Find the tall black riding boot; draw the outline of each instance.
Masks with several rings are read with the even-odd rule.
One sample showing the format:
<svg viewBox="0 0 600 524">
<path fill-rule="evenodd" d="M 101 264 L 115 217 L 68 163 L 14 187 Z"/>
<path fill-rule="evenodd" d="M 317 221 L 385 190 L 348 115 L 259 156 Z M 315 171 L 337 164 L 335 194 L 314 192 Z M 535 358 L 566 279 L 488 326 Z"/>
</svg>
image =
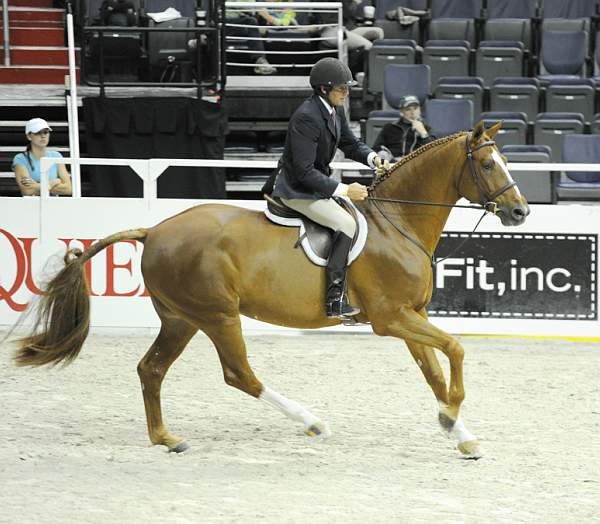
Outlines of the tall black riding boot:
<svg viewBox="0 0 600 524">
<path fill-rule="evenodd" d="M 341 318 L 353 316 L 360 313 L 360 309 L 350 306 L 348 302 L 346 286 L 347 261 L 352 242 L 352 239 L 342 232 L 338 231 L 333 234 L 332 245 L 326 269 L 326 280 L 327 284 L 326 297 L 326 311 L 327 317 L 336 318 Z"/>
</svg>

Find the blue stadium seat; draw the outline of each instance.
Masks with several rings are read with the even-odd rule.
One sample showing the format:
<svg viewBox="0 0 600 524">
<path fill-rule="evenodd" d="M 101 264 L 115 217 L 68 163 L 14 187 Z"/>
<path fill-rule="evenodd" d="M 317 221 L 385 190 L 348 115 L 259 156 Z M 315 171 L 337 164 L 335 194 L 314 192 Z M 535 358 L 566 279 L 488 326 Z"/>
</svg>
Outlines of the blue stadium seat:
<svg viewBox="0 0 600 524">
<path fill-rule="evenodd" d="M 590 132 L 593 134 L 600 134 L 600 113 L 598 113 L 594 115 L 594 116 L 591 123 L 590 124 Z"/>
<path fill-rule="evenodd" d="M 431 0 L 432 19 L 449 18 L 462 19 L 477 18 L 481 15 L 482 4 L 482 0 L 463 0 L 459 1 L 453 0 Z"/>
<path fill-rule="evenodd" d="M 576 172 L 571 171 L 563 173 L 556 186 L 557 195 L 559 199 L 577 198 L 588 199 L 600 199 L 600 172 Z M 565 163 L 587 163 L 600 164 L 600 135 L 572 134 L 564 137 L 562 152 L 562 161 Z"/>
<path fill-rule="evenodd" d="M 536 78 L 520 77 L 500 77 L 495 79 L 490 91 L 490 111 L 513 111 L 525 113 L 527 117 L 527 122 L 532 123 L 539 111 L 540 89 L 540 83 Z"/>
<path fill-rule="evenodd" d="M 527 138 L 527 118 L 524 113 L 516 112 L 482 112 L 480 117 L 484 122 L 487 128 L 500 121 L 504 123 L 495 136 L 495 141 L 499 148 L 508 145 L 525 145 Z"/>
<path fill-rule="evenodd" d="M 431 67 L 431 86 L 436 85 L 439 79 L 443 77 L 458 76 L 469 76 L 470 72 L 470 63 L 471 47 L 468 41 L 452 40 L 428 40 L 423 50 L 422 63 Z"/>
<path fill-rule="evenodd" d="M 510 168 L 511 175 L 517 184 L 520 190 L 527 199 L 529 203 L 556 203 L 556 194 L 554 188 L 554 182 L 555 174 L 551 170 L 545 171 L 520 171 Z M 508 162 L 523 163 L 551 163 L 551 151 L 549 147 L 544 145 L 506 145 L 501 148 L 501 153 L 507 157 Z"/>
<path fill-rule="evenodd" d="M 580 134 L 584 132 L 584 120 L 583 115 L 576 113 L 552 113 L 547 112 L 538 114 L 534 124 L 534 143 L 548 145 L 552 151 L 552 162 L 562 162 L 563 140 L 565 136 L 572 134 Z"/>
<path fill-rule="evenodd" d="M 366 134 L 365 141 L 367 145 L 372 146 L 385 124 L 397 121 L 400 115 L 399 111 L 390 111 L 376 110 L 369 113 L 366 124 Z"/>
<path fill-rule="evenodd" d="M 443 77 L 439 79 L 438 84 L 435 88 L 432 96 L 437 99 L 464 99 L 471 100 L 473 104 L 474 120 L 478 120 L 479 116 L 483 109 L 484 93 L 484 84 L 483 79 L 476 77 Z"/>
<path fill-rule="evenodd" d="M 544 31 L 542 37 L 541 60 L 541 70 L 538 78 L 548 81 L 553 77 L 559 75 L 565 77 L 579 77 L 583 75 L 585 71 L 585 64 L 587 52 L 586 35 L 585 31 Z"/>
<path fill-rule="evenodd" d="M 444 100 L 428 99 L 425 104 L 425 118 L 427 123 L 432 129 L 433 134 L 438 137 L 449 135 L 460 131 L 469 130 L 473 127 L 473 106 L 471 100 Z"/>
<path fill-rule="evenodd" d="M 415 64 L 416 44 L 415 40 L 395 39 L 381 39 L 373 41 L 373 45 L 368 54 L 368 90 L 372 93 L 381 93 L 383 90 L 383 82 L 385 67 L 389 64 Z"/>
<path fill-rule="evenodd" d="M 594 114 L 595 104 L 595 83 L 590 78 L 577 78 L 573 79 L 560 77 L 551 80 L 546 89 L 545 102 L 546 111 L 551 112 L 565 112 L 580 113 L 583 115 L 586 122 L 590 122 Z"/>
<path fill-rule="evenodd" d="M 545 18 L 562 18 L 566 19 L 589 18 L 595 15 L 596 4 L 596 0 L 543 0 L 542 17 Z"/>
<path fill-rule="evenodd" d="M 400 98 L 406 95 L 414 95 L 418 97 L 422 104 L 430 93 L 430 70 L 429 66 L 422 64 L 409 65 L 407 64 L 390 64 L 386 66 L 384 76 L 384 86 L 383 109 L 398 109 Z"/>
<path fill-rule="evenodd" d="M 421 42 L 420 33 L 420 27 L 418 21 L 410 25 L 403 26 L 396 20 L 388 20 L 385 14 L 399 7 L 406 7 L 414 10 L 425 11 L 428 9 L 427 4 L 427 0 L 376 0 L 375 25 L 382 28 L 384 32 L 384 38 L 389 39 L 409 39 Z"/>
<path fill-rule="evenodd" d="M 482 77 L 486 86 L 490 86 L 497 77 L 508 77 L 521 76 L 525 71 L 524 55 L 525 53 L 524 44 L 520 41 L 496 40 L 485 40 L 480 43 L 476 53 L 476 75 Z"/>
<path fill-rule="evenodd" d="M 487 18 L 483 30 L 483 36 L 482 40 L 489 41 L 521 41 L 525 49 L 531 49 L 532 42 L 531 19 L 536 15 L 536 0 L 527 1 L 519 0 L 488 0 L 487 5 Z"/>
</svg>

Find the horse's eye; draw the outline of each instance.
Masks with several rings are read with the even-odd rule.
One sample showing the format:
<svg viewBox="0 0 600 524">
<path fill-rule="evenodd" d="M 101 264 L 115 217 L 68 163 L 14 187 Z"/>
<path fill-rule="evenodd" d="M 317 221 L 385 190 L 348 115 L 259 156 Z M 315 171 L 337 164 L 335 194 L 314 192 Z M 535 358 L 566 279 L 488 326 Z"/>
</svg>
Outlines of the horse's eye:
<svg viewBox="0 0 600 524">
<path fill-rule="evenodd" d="M 493 169 L 493 163 L 488 161 L 483 161 L 482 164 L 483 169 L 489 171 Z"/>
</svg>

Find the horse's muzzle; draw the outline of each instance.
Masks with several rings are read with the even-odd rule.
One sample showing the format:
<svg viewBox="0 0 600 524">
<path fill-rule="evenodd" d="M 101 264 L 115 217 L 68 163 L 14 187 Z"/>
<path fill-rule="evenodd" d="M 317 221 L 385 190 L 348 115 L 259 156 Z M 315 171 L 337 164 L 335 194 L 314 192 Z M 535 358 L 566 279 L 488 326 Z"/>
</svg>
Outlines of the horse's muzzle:
<svg viewBox="0 0 600 524">
<path fill-rule="evenodd" d="M 526 218 L 530 213 L 530 209 L 527 203 L 519 203 L 508 206 L 499 206 L 496 214 L 500 217 L 501 221 L 504 226 L 517 226 L 523 224 Z"/>
</svg>

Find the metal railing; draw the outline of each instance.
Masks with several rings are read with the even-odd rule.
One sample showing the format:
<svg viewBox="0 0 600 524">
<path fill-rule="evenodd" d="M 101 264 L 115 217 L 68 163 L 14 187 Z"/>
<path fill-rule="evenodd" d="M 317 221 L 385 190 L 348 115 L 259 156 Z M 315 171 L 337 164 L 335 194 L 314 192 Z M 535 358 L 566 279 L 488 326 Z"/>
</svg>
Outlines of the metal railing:
<svg viewBox="0 0 600 524">
<path fill-rule="evenodd" d="M 41 196 L 45 198 L 49 197 L 48 172 L 51 166 L 55 164 L 67 164 L 72 166 L 73 178 L 80 176 L 74 167 L 83 165 L 98 166 L 128 166 L 143 180 L 143 198 L 147 201 L 149 206 L 152 201 L 157 199 L 157 180 L 168 167 L 227 167 L 253 169 L 275 169 L 278 162 L 274 160 L 266 161 L 203 159 L 179 159 L 157 158 L 144 160 L 140 159 L 84 158 L 62 157 L 64 158 L 43 157 L 40 164 L 41 178 Z M 530 163 L 508 162 L 508 170 L 521 171 L 559 171 L 600 172 L 600 164 L 548 163 Z M 331 162 L 330 167 L 344 171 L 371 170 L 366 165 L 352 161 Z M 73 180 L 73 197 L 81 198 L 81 180 Z"/>
<path fill-rule="evenodd" d="M 292 10 L 296 13 L 301 13 L 315 15 L 331 15 L 334 20 L 326 23 L 317 23 L 286 25 L 257 25 L 231 22 L 231 18 L 225 18 L 225 41 L 227 61 L 227 66 L 232 66 L 240 68 L 255 68 L 258 64 L 237 60 L 236 62 L 228 59 L 233 54 L 238 56 L 264 54 L 266 58 L 282 55 L 291 60 L 290 62 L 268 64 L 281 68 L 304 69 L 307 74 L 316 61 L 324 55 L 337 54 L 339 59 L 344 60 L 345 56 L 343 40 L 343 34 L 342 2 L 245 2 L 225 1 L 226 13 L 236 12 L 253 14 L 263 10 L 274 12 L 283 12 L 287 10 Z M 236 43 L 259 41 L 267 44 L 276 42 L 289 44 L 300 43 L 306 43 L 313 45 L 319 42 L 327 42 L 331 44 L 332 36 L 321 36 L 320 30 L 324 28 L 336 28 L 336 46 L 329 49 L 316 47 L 309 50 L 273 50 L 265 46 L 264 52 L 253 49 L 236 48 Z M 254 33 L 260 36 L 245 36 L 228 34 L 227 28 L 235 28 Z M 312 55 L 316 59 L 308 62 L 294 61 L 294 56 L 308 58 Z M 274 36 L 281 31 L 286 31 L 285 39 Z M 296 38 L 293 33 L 297 32 L 309 33 L 309 37 L 299 34 Z M 265 35 L 266 31 L 274 33 L 270 36 Z"/>
<path fill-rule="evenodd" d="M 11 66 L 10 49 L 10 40 L 9 17 L 9 13 L 8 0 L 2 0 L 3 22 L 3 36 L 4 58 L 4 66 Z"/>
</svg>

